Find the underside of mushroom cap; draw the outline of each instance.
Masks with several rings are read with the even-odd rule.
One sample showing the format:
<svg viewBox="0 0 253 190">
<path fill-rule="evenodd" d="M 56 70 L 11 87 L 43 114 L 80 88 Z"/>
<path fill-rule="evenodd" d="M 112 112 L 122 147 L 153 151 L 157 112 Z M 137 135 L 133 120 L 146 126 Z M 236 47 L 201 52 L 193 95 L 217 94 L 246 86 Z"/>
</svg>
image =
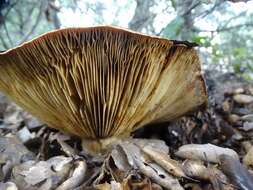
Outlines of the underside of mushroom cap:
<svg viewBox="0 0 253 190">
<path fill-rule="evenodd" d="M 128 134 L 134 130 L 150 123 L 169 121 L 206 104 L 207 100 L 206 88 L 201 72 L 199 59 L 195 49 L 190 44 L 144 35 L 126 30 L 108 26 L 63 29 L 48 33 L 9 51 L 0 54 L 0 90 L 10 97 L 19 105 L 42 120 L 50 126 L 84 138 L 99 139 Z"/>
</svg>

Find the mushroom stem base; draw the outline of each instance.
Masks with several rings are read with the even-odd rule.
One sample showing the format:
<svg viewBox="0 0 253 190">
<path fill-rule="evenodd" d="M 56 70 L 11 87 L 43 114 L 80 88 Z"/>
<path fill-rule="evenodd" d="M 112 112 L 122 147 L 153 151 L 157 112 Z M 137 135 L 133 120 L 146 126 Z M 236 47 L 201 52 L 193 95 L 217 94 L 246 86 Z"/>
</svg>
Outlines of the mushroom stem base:
<svg viewBox="0 0 253 190">
<path fill-rule="evenodd" d="M 87 151 L 90 154 L 94 155 L 99 154 L 103 154 L 107 152 L 114 146 L 112 145 L 119 144 L 122 140 L 126 140 L 125 139 L 130 136 L 128 135 L 124 135 L 126 136 L 112 137 L 101 139 L 82 139 L 82 146 L 83 150 Z"/>
</svg>

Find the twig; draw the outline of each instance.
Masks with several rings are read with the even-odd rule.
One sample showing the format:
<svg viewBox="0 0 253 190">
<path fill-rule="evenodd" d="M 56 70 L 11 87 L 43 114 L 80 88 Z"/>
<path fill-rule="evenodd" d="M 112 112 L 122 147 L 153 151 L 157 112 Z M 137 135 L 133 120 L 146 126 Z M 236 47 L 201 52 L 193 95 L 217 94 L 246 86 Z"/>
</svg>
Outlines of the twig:
<svg viewBox="0 0 253 190">
<path fill-rule="evenodd" d="M 3 24 L 6 35 L 11 47 L 13 46 L 13 42 L 9 34 L 6 24 L 5 20 L 4 22 L 4 26 Z"/>
<path fill-rule="evenodd" d="M 253 23 L 243 23 L 245 24 L 240 24 L 229 27 L 222 28 L 218 28 L 215 30 L 206 30 L 194 29 L 195 32 L 209 32 L 214 33 L 214 32 L 218 33 L 220 32 L 229 31 L 237 28 L 246 27 L 253 27 Z"/>
</svg>

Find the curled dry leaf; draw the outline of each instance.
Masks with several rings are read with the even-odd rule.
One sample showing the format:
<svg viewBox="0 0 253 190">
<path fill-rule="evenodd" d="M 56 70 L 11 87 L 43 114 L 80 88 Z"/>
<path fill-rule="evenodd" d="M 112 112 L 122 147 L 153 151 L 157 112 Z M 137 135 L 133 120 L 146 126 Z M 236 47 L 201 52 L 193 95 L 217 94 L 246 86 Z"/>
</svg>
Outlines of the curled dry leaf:
<svg viewBox="0 0 253 190">
<path fill-rule="evenodd" d="M 72 158 L 75 154 L 76 156 L 76 153 L 74 149 L 69 145 L 62 140 L 58 135 L 56 138 L 57 141 L 60 145 L 62 149 L 66 154 L 68 156 L 72 156 Z"/>
<path fill-rule="evenodd" d="M 223 111 L 227 113 L 231 111 L 231 107 L 232 107 L 230 102 L 228 101 L 230 100 L 227 100 L 222 103 L 222 107 Z"/>
<path fill-rule="evenodd" d="M 47 162 L 43 161 L 38 162 L 38 163 L 31 167 L 27 170 L 26 170 L 21 173 L 20 174 L 26 177 L 24 179 L 26 183 L 32 186 L 33 186 L 41 182 L 50 177 L 51 177 L 53 170 L 52 172 L 50 166 Z"/>
<path fill-rule="evenodd" d="M 236 124 L 239 120 L 240 122 L 241 117 L 235 114 L 230 114 L 228 117 L 228 121 L 233 124 Z"/>
<path fill-rule="evenodd" d="M 212 166 L 208 168 L 209 178 L 209 180 L 212 185 L 213 189 L 222 190 L 236 190 L 233 185 L 231 185 L 228 179 L 220 170 L 213 166 Z"/>
<path fill-rule="evenodd" d="M 70 172 L 71 166 L 70 162 L 72 161 L 72 158 L 70 158 L 62 156 L 56 156 L 58 157 L 53 157 L 46 161 L 41 161 L 37 163 L 34 161 L 28 161 L 14 167 L 12 174 L 13 178 L 12 180 L 17 184 L 20 189 L 27 189 L 28 187 L 34 189 L 38 189 L 42 187 L 43 190 L 50 189 L 57 187 L 59 183 L 60 183 L 67 177 L 69 172 Z"/>
<path fill-rule="evenodd" d="M 17 135 L 17 136 L 22 142 L 23 143 L 27 142 L 29 140 L 34 138 L 35 136 L 35 134 L 30 132 L 26 126 L 23 127 L 23 128 L 18 131 L 16 135 Z"/>
<path fill-rule="evenodd" d="M 149 164 L 141 162 L 139 159 L 136 159 L 135 162 L 141 173 L 142 173 L 153 180 L 155 182 L 167 189 L 174 190 L 182 190 L 184 189 L 180 184 L 177 179 L 167 173 L 164 169 L 157 165 L 153 164 Z"/>
<path fill-rule="evenodd" d="M 19 187 L 17 188 L 24 189 L 25 189 L 29 187 L 29 183 L 28 185 L 24 179 L 25 176 L 21 174 L 25 171 L 29 170 L 29 168 L 36 164 L 35 161 L 28 161 L 26 162 L 25 162 L 21 164 L 17 165 L 14 168 L 13 166 L 12 172 L 12 176 L 11 181 L 12 181 Z"/>
<path fill-rule="evenodd" d="M 186 177 L 182 169 L 180 164 L 177 161 L 170 158 L 169 155 L 162 152 L 156 150 L 151 147 L 145 146 L 142 149 L 143 153 L 144 152 L 154 161 L 169 173 L 173 175 L 173 176 L 180 177 Z"/>
<path fill-rule="evenodd" d="M 239 157 L 237 153 L 233 150 L 232 149 L 219 147 L 211 144 L 188 144 L 180 147 L 178 151 L 175 154 L 180 157 L 186 159 L 200 160 L 209 162 L 218 163 L 220 162 L 219 156 L 223 154 L 228 155 L 232 157 L 237 160 L 239 160 Z"/>
<path fill-rule="evenodd" d="M 253 122 L 245 122 L 244 121 L 243 126 L 241 129 L 245 131 L 249 131 L 253 130 Z"/>
<path fill-rule="evenodd" d="M 151 182 L 151 180 L 149 178 L 145 177 L 144 178 L 140 176 L 137 174 L 130 174 L 125 180 L 124 178 L 123 185 L 123 190 L 130 190 L 134 189 L 143 190 L 162 190 L 162 187 L 157 184 Z"/>
<path fill-rule="evenodd" d="M 3 174 L 3 178 L 8 175 L 13 167 L 18 164 L 25 161 L 35 159 L 35 155 L 26 148 L 20 141 L 20 140 L 14 137 L 0 137 L 0 165 L 2 165 Z"/>
<path fill-rule="evenodd" d="M 58 187 L 54 190 L 66 190 L 73 189 L 79 186 L 84 180 L 87 168 L 87 165 L 85 161 L 83 160 L 79 160 L 75 162 L 76 166 L 76 167 L 73 172 L 73 173 L 70 178 L 69 178 L 65 181 Z"/>
<path fill-rule="evenodd" d="M 99 190 L 122 190 L 123 188 L 121 184 L 115 181 L 111 181 L 109 185 L 109 183 L 100 184 L 95 186 L 96 189 Z"/>
<path fill-rule="evenodd" d="M 209 180 L 210 178 L 210 176 L 207 168 L 202 162 L 193 160 L 187 160 L 183 162 L 182 167 L 186 175 L 192 178 L 197 179 Z"/>
<path fill-rule="evenodd" d="M 206 167 L 203 163 L 199 161 L 188 160 L 183 163 L 183 168 L 187 176 L 188 176 L 195 179 L 204 180 L 208 181 L 212 184 L 213 188 L 213 189 L 232 190 L 233 190 L 233 187 L 230 185 L 229 184 L 227 177 L 219 170 L 215 167 L 214 166 Z"/>
<path fill-rule="evenodd" d="M 253 147 L 251 144 L 251 146 L 248 150 L 246 154 L 243 159 L 243 164 L 247 166 L 248 168 L 249 166 L 253 167 Z"/>
<path fill-rule="evenodd" d="M 242 116 L 245 115 L 252 113 L 251 112 L 248 108 L 244 107 L 235 107 L 232 109 L 232 113 Z"/>
<path fill-rule="evenodd" d="M 100 184 L 95 186 L 95 189 L 100 190 L 111 190 L 111 184 L 107 183 L 103 183 L 105 184 Z"/>
<path fill-rule="evenodd" d="M 71 163 L 73 159 L 70 157 L 58 156 L 54 156 L 56 157 L 53 157 L 48 160 L 47 161 L 47 162 L 55 172 L 59 172 L 63 170 L 64 168 L 65 166 L 66 168 L 66 164 L 70 164 Z"/>
<path fill-rule="evenodd" d="M 240 144 L 242 145 L 244 150 L 247 152 L 249 151 L 252 146 L 252 143 L 249 141 L 244 141 Z"/>
<path fill-rule="evenodd" d="M 234 95 L 233 97 L 236 102 L 240 104 L 248 104 L 253 102 L 253 96 L 249 95 L 241 94 L 236 94 L 238 95 Z"/>
<path fill-rule="evenodd" d="M 3 190 L 18 190 L 18 189 L 15 183 L 11 182 L 5 182 L 7 183 L 0 182 L 0 189 Z"/>
<path fill-rule="evenodd" d="M 242 87 L 238 88 L 237 88 L 233 90 L 233 94 L 240 94 L 244 93 L 245 89 L 244 91 L 244 88 L 240 88 Z"/>
<path fill-rule="evenodd" d="M 241 119 L 245 121 L 252 122 L 253 122 L 253 114 L 248 114 L 241 117 Z"/>
<path fill-rule="evenodd" d="M 251 95 L 253 95 L 253 86 L 252 86 L 248 88 L 248 90 Z"/>
<path fill-rule="evenodd" d="M 158 165 L 153 163 L 151 163 L 150 159 L 148 159 L 146 155 L 141 149 L 145 147 L 150 147 L 148 148 L 154 147 L 165 146 L 163 145 L 158 145 L 162 142 L 160 141 L 151 141 L 149 145 L 149 141 L 146 141 L 146 145 L 143 144 L 144 140 L 141 140 L 139 144 L 137 141 L 139 139 L 135 139 L 133 143 L 130 139 L 130 141 L 123 141 L 118 145 L 116 149 L 114 149 L 111 155 L 114 161 L 115 165 L 119 168 L 124 171 L 134 171 L 138 170 L 138 171 L 151 179 L 151 180 L 167 189 L 179 190 L 183 189 L 176 178 L 168 174 L 168 172 Z M 161 149 L 167 153 L 168 149 L 168 148 L 164 148 Z M 114 160 L 117 159 L 119 160 Z"/>
<path fill-rule="evenodd" d="M 22 109 L 13 103 L 12 103 L 8 105 L 4 113 L 4 120 L 3 120 L 6 125 L 10 125 L 18 127 L 23 120 L 22 113 Z"/>
<path fill-rule="evenodd" d="M 23 112 L 23 116 L 25 124 L 29 129 L 34 129 L 42 126 L 44 124 L 36 118 L 34 117 L 30 114 L 26 112 Z"/>
<path fill-rule="evenodd" d="M 127 157 L 125 153 L 119 145 L 117 148 L 116 146 L 116 148 L 112 150 L 111 155 L 114 162 L 117 168 L 122 171 L 126 171 L 126 172 L 130 170 L 131 168 L 131 167 L 128 162 Z"/>
<path fill-rule="evenodd" d="M 220 155 L 220 166 L 224 174 L 229 178 L 230 182 L 236 186 L 240 189 L 245 190 L 252 190 L 253 184 L 253 177 L 248 171 L 239 161 L 240 160 L 235 159 L 232 157 L 228 155 Z"/>
<path fill-rule="evenodd" d="M 162 153 L 167 154 L 169 153 L 169 148 L 164 141 L 156 139 L 133 139 L 135 138 L 131 139 L 131 142 L 135 144 L 139 147 L 142 148 L 146 147 L 147 148 L 151 148 L 157 150 Z"/>
<path fill-rule="evenodd" d="M 13 137 L 0 137 L 0 153 L 1 151 L 0 158 L 0 162 L 2 165 L 5 161 L 10 160 L 12 162 L 16 164 L 20 162 L 21 160 L 24 161 L 27 159 L 33 159 L 34 157 L 33 153 L 30 152 L 17 138 Z"/>
</svg>

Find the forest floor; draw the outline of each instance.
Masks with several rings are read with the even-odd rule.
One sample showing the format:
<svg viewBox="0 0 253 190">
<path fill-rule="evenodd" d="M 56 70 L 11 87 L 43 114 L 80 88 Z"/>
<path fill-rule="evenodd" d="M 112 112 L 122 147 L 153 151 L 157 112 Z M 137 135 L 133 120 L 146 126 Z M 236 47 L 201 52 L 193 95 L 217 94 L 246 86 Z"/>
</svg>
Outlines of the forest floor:
<svg viewBox="0 0 253 190">
<path fill-rule="evenodd" d="M 116 189 L 130 190 L 134 189 L 147 190 L 153 189 L 158 190 L 162 189 L 183 190 L 234 190 L 238 189 L 249 190 L 253 188 L 253 85 L 232 74 L 217 74 L 217 72 L 206 72 L 205 76 L 209 95 L 209 104 L 207 109 L 190 114 L 175 121 L 158 125 L 148 126 L 137 131 L 132 134 L 133 138 L 120 142 L 116 145 L 105 155 L 93 156 L 81 148 L 81 140 L 63 134 L 44 125 L 35 118 L 23 111 L 4 96 L 0 96 L 0 190 L 13 190 L 17 189 L 38 190 L 97 189 L 103 190 Z"/>
</svg>

